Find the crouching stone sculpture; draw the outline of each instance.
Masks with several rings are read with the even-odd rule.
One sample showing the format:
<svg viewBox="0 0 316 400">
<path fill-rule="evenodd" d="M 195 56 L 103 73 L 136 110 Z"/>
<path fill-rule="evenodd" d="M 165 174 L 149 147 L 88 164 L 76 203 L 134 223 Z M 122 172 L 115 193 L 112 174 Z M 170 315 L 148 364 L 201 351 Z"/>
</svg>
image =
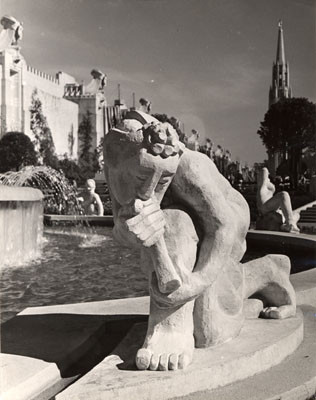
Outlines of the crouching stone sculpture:
<svg viewBox="0 0 316 400">
<path fill-rule="evenodd" d="M 141 266 L 148 275 L 151 301 L 147 334 L 143 346 L 136 355 L 136 364 L 139 369 L 162 370 L 175 370 L 185 368 L 191 361 L 194 347 L 207 347 L 225 342 L 238 335 L 249 310 L 254 310 L 253 304 L 257 305 L 256 312 L 268 318 L 286 318 L 295 314 L 295 293 L 289 281 L 290 264 L 287 256 L 271 255 L 243 264 L 239 263 L 246 249 L 245 237 L 249 226 L 249 211 L 247 203 L 239 192 L 235 191 L 207 156 L 187 149 L 179 141 L 176 131 L 168 124 L 163 124 L 147 114 L 133 111 L 128 114 L 121 126 L 109 132 L 105 139 L 104 148 L 105 171 L 113 204 L 114 235 L 121 244 L 141 248 Z"/>
</svg>

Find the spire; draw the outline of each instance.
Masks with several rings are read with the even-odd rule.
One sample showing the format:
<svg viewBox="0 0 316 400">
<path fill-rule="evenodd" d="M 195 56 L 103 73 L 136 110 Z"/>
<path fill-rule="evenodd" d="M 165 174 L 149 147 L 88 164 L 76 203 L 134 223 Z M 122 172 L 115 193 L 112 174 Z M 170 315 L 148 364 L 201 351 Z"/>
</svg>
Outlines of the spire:
<svg viewBox="0 0 316 400">
<path fill-rule="evenodd" d="M 284 46 L 283 29 L 282 22 L 283 21 L 279 20 L 278 27 L 278 38 L 276 60 L 273 64 L 272 73 L 272 84 L 270 88 L 269 95 L 269 107 L 273 104 L 282 99 L 292 97 L 292 93 L 290 85 L 289 74 L 289 65 L 287 61 L 286 63 L 285 56 Z"/>
<path fill-rule="evenodd" d="M 282 20 L 279 20 L 278 25 L 279 28 L 278 33 L 277 53 L 276 56 L 276 62 L 280 64 L 284 64 L 285 62 L 285 57 L 284 44 L 283 33 Z"/>
</svg>

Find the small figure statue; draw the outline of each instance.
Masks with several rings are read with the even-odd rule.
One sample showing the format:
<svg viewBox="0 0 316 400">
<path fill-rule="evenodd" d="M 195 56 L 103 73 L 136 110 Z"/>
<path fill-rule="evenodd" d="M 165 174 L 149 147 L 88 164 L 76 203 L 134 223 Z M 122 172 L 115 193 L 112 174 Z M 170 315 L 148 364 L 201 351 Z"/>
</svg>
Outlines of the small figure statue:
<svg viewBox="0 0 316 400">
<path fill-rule="evenodd" d="M 279 214 L 279 230 L 292 233 L 299 233 L 300 231 L 297 225 L 300 215 L 299 213 L 293 212 L 290 197 L 287 191 L 282 191 L 275 194 L 275 187 L 269 178 L 269 172 L 267 168 L 262 168 L 258 175 L 257 204 L 257 208 L 260 214 L 262 221 L 259 218 L 261 229 L 275 230 L 273 225 L 273 217 L 271 213 L 275 212 Z M 268 221 L 265 229 L 264 219 L 270 220 L 271 225 L 270 227 Z M 264 217 L 268 215 L 268 219 Z M 276 215 L 275 221 L 278 216 Z"/>
<path fill-rule="evenodd" d="M 4 51 L 12 46 L 17 45 L 19 40 L 21 40 L 23 35 L 23 28 L 22 23 L 21 23 L 15 18 L 11 16 L 6 16 L 6 15 L 1 18 L 0 22 L 3 27 L 3 29 L 0 34 L 0 52 Z"/>
<path fill-rule="evenodd" d="M 151 103 L 148 99 L 142 98 L 140 98 L 139 102 L 140 104 L 139 111 L 142 112 L 149 114 L 151 111 L 152 104 Z"/>
<path fill-rule="evenodd" d="M 187 148 L 194 151 L 198 151 L 199 149 L 199 134 L 197 130 L 193 129 L 191 131 L 191 136 L 188 138 L 187 143 Z"/>
<path fill-rule="evenodd" d="M 150 115 L 136 110 L 127 114 L 120 127 L 113 129 L 104 137 L 104 157 L 105 171 L 113 206 L 114 236 L 122 245 L 141 249 L 141 267 L 148 277 L 150 294 L 150 311 L 147 333 L 143 346 L 137 351 L 136 364 L 139 369 L 162 370 L 184 369 L 192 360 L 194 347 L 208 347 L 223 343 L 237 336 L 241 330 L 251 296 L 259 298 L 262 306 L 258 312 L 266 318 L 286 318 L 295 314 L 296 307 L 295 292 L 289 281 L 290 264 L 287 256 L 271 255 L 244 264 L 240 263 L 246 249 L 245 237 L 250 223 L 249 208 L 246 201 L 219 172 L 209 157 L 199 152 L 189 150 L 179 141 L 177 133 L 170 124 L 160 122 Z M 162 199 L 166 203 L 162 209 Z"/>
<path fill-rule="evenodd" d="M 82 202 L 83 209 L 85 215 L 94 215 L 103 216 L 104 212 L 104 210 L 102 202 L 99 195 L 95 192 L 96 184 L 94 180 L 89 178 L 86 182 L 86 185 L 85 190 L 82 194 L 82 197 L 78 197 L 78 201 Z"/>
<path fill-rule="evenodd" d="M 103 94 L 104 89 L 107 84 L 107 76 L 103 72 L 99 70 L 93 69 L 91 72 L 92 79 L 90 83 L 86 86 L 84 86 L 84 93 L 87 94 L 96 94 L 100 92 L 102 92 Z"/>
</svg>

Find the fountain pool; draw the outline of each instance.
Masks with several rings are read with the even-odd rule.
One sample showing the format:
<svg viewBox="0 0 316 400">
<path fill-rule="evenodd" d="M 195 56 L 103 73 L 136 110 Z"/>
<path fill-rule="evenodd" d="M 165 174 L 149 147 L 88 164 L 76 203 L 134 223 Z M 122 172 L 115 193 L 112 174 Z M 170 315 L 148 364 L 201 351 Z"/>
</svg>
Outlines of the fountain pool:
<svg viewBox="0 0 316 400">
<path fill-rule="evenodd" d="M 147 279 L 140 269 L 138 252 L 121 246 L 114 241 L 111 227 L 77 227 L 75 228 L 45 228 L 42 246 L 42 256 L 21 266 L 12 264 L 2 269 L 0 283 L 1 309 L 1 322 L 6 321 L 27 307 L 97 301 L 120 298 L 143 296 L 148 294 Z M 307 257 L 306 251 L 294 250 L 283 246 L 278 249 L 266 247 L 253 247 L 253 251 L 249 248 L 242 262 L 271 253 L 287 254 L 291 259 L 293 273 L 316 267 L 315 257 Z"/>
</svg>

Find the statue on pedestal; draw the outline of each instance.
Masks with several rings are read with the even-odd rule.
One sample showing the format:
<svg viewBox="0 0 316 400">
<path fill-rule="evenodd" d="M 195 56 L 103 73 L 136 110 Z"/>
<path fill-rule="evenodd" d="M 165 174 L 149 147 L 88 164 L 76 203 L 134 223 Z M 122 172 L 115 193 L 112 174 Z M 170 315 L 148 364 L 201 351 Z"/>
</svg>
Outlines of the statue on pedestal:
<svg viewBox="0 0 316 400">
<path fill-rule="evenodd" d="M 292 210 L 291 200 L 288 192 L 282 191 L 275 194 L 275 187 L 269 178 L 269 172 L 267 168 L 262 168 L 258 175 L 257 182 L 258 187 L 257 190 L 257 208 L 259 213 L 259 217 L 257 223 L 257 229 L 270 230 L 276 230 L 293 233 L 299 233 L 300 231 L 297 225 L 297 221 L 300 219 L 300 214 Z"/>
<path fill-rule="evenodd" d="M 23 35 L 23 28 L 22 24 L 14 17 L 5 15 L 1 18 L 0 23 L 3 27 L 3 29 L 0 34 L 0 52 L 10 48 L 10 47 L 18 45 L 19 40 L 21 40 Z"/>
<path fill-rule="evenodd" d="M 136 354 L 136 364 L 139 369 L 161 370 L 175 370 L 185 368 L 192 360 L 194 347 L 210 347 L 230 340 L 239 334 L 250 306 L 255 302 L 259 306 L 256 312 L 267 318 L 286 318 L 295 314 L 296 307 L 295 292 L 289 281 L 290 264 L 287 256 L 271 255 L 244 264 L 240 263 L 246 249 L 245 239 L 250 221 L 248 205 L 242 195 L 231 187 L 229 183 L 219 172 L 210 158 L 202 153 L 187 149 L 178 139 L 178 135 L 170 124 L 160 122 L 148 114 L 134 110 L 121 124 L 106 135 L 104 142 L 105 172 L 112 200 L 114 221 L 114 236 L 123 245 L 141 249 L 141 267 L 148 276 L 151 302 L 147 334 L 143 345 Z"/>
<path fill-rule="evenodd" d="M 88 85 L 84 86 L 84 94 L 91 94 L 104 93 L 104 88 L 106 87 L 107 83 L 107 76 L 102 71 L 95 69 L 94 68 L 91 72 L 92 79 L 89 83 Z"/>
<path fill-rule="evenodd" d="M 152 104 L 151 103 L 148 99 L 142 98 L 140 98 L 139 101 L 140 105 L 139 107 L 139 111 L 149 114 L 151 111 Z"/>
</svg>

